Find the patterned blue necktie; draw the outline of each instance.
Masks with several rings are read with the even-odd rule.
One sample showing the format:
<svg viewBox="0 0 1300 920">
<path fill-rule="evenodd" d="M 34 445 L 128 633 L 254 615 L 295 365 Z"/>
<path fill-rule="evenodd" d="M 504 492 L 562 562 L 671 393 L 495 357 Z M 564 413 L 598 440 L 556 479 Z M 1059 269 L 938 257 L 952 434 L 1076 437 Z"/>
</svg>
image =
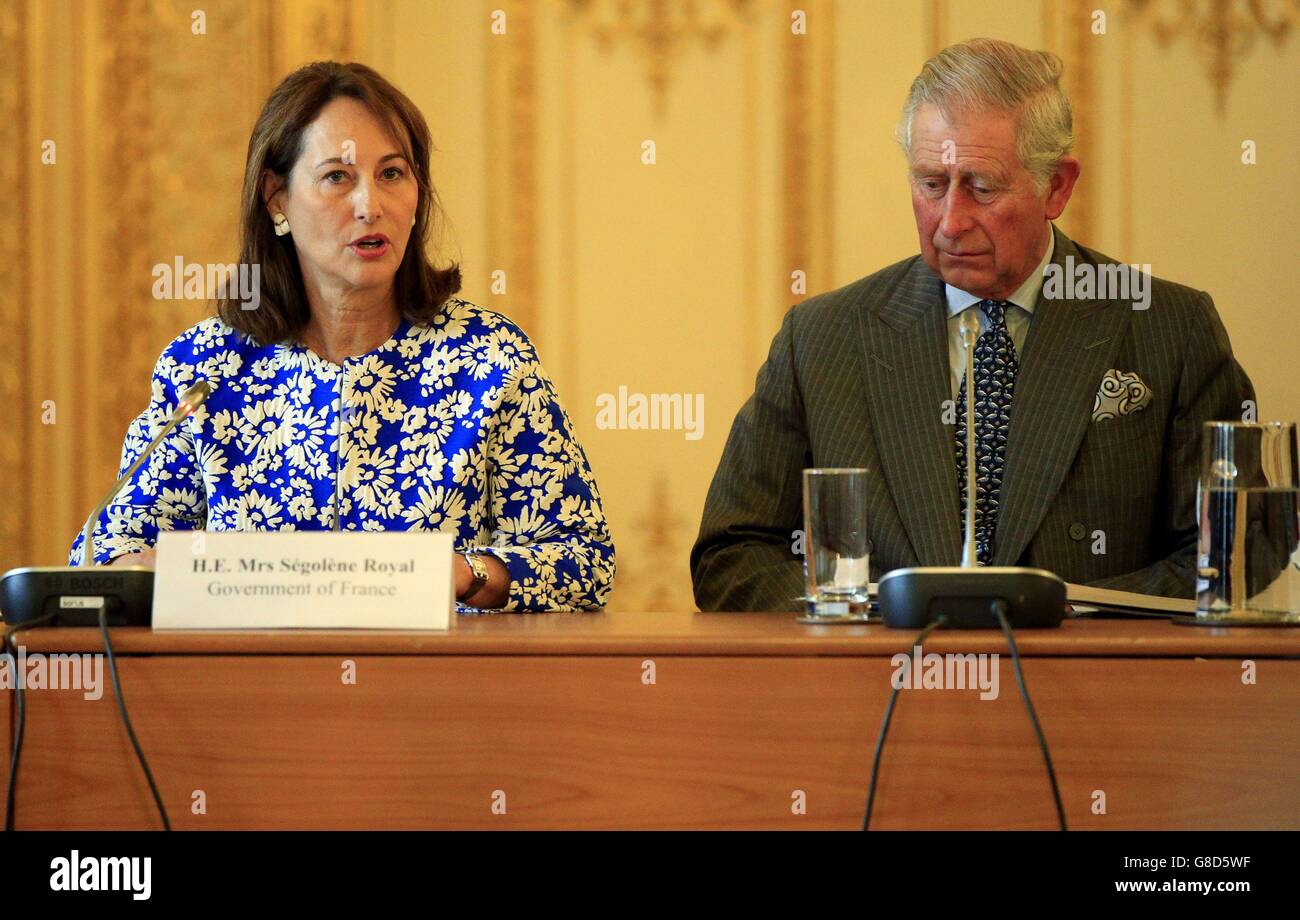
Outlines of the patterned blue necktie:
<svg viewBox="0 0 1300 920">
<path fill-rule="evenodd" d="M 979 336 L 974 349 L 976 486 L 975 511 L 976 558 L 980 565 L 988 565 L 991 559 L 1008 437 L 1015 380 L 1018 370 L 1016 351 L 1005 321 L 1005 312 L 1008 302 L 984 300 L 978 305 L 989 321 L 988 328 Z M 963 372 L 957 400 L 958 417 L 955 431 L 956 461 L 960 498 L 961 529 L 965 530 L 966 486 L 966 388 L 963 353 L 962 362 Z"/>
</svg>

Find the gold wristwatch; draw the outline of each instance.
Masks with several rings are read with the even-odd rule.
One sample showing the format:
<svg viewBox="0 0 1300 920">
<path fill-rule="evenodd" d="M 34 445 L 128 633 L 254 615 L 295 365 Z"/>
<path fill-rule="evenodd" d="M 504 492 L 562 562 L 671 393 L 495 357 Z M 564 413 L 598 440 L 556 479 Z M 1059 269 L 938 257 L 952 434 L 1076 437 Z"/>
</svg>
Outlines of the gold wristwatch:
<svg viewBox="0 0 1300 920">
<path fill-rule="evenodd" d="M 489 571 L 487 566 L 480 556 L 467 553 L 461 553 L 471 571 L 473 580 L 463 595 L 459 596 L 458 600 L 467 601 L 475 595 L 489 580 Z"/>
</svg>

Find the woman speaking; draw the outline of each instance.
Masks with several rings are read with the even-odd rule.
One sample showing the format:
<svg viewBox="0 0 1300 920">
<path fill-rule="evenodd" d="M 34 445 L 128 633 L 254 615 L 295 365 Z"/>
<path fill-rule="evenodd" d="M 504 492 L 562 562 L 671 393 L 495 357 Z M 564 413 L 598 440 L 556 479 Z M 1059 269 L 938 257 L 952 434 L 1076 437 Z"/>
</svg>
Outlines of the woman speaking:
<svg viewBox="0 0 1300 920">
<path fill-rule="evenodd" d="M 185 331 L 164 350 L 153 372 L 151 403 L 129 428 L 120 462 L 125 472 L 169 419 L 182 393 L 201 378 L 212 387 L 207 402 L 163 441 L 95 523 L 95 563 L 150 564 L 160 530 L 430 530 L 454 534 L 457 599 L 468 607 L 527 611 L 599 609 L 609 597 L 615 568 L 614 551 L 594 477 L 569 420 L 525 333 L 506 317 L 459 299 L 459 268 L 436 269 L 423 250 L 427 231 L 440 206 L 429 174 L 430 134 L 421 114 L 406 96 L 367 66 L 329 62 L 309 64 L 290 75 L 271 93 L 250 138 L 241 206 L 241 263 L 258 271 L 259 291 L 251 304 L 232 292 L 218 300 L 218 314 Z M 76 538 L 69 561 L 80 563 L 82 538 Z"/>
</svg>

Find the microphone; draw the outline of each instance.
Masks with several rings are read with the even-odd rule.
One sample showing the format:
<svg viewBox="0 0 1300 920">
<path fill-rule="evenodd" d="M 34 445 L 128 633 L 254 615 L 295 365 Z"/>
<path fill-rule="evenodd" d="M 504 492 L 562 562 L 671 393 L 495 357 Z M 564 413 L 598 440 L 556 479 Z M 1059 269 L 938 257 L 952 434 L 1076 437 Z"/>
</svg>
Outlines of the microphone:
<svg viewBox="0 0 1300 920">
<path fill-rule="evenodd" d="M 1014 627 L 1058 627 L 1064 615 L 1066 594 L 1065 582 L 1053 573 L 1040 568 L 981 566 L 977 564 L 974 528 L 976 494 L 974 348 L 979 335 L 979 320 L 975 310 L 967 310 L 960 317 L 959 329 L 965 354 L 966 492 L 963 551 L 960 567 L 912 567 L 893 570 L 882 576 L 878 584 L 878 599 L 884 624 L 892 628 L 919 629 L 944 616 L 944 626 L 956 628 L 1000 628 L 996 611 L 1004 608 L 1008 623 Z"/>
<path fill-rule="evenodd" d="M 83 533 L 83 566 L 92 566 L 94 557 L 93 544 L 94 524 L 98 517 L 117 495 L 123 486 L 135 473 L 166 436 L 181 422 L 194 413 L 209 397 L 211 389 L 206 380 L 199 380 L 182 395 L 168 422 L 136 460 L 118 480 L 94 509 L 88 518 Z"/>
<path fill-rule="evenodd" d="M 50 626 L 94 626 L 102 612 L 108 625 L 150 625 L 154 572 L 143 566 L 94 567 L 94 525 L 100 515 L 168 434 L 206 402 L 211 393 L 211 386 L 204 380 L 200 380 L 185 392 L 164 427 L 97 505 L 87 520 L 83 532 L 83 558 L 80 566 L 24 567 L 12 569 L 0 578 L 0 613 L 7 624 L 48 622 Z"/>
</svg>

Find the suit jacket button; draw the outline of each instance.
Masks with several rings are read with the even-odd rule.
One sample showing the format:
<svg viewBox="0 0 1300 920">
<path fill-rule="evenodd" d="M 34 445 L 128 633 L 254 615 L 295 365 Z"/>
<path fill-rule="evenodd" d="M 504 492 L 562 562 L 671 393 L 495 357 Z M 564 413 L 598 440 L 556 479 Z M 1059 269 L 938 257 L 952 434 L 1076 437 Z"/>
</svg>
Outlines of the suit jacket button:
<svg viewBox="0 0 1300 920">
<path fill-rule="evenodd" d="M 1069 535 L 1073 540 L 1078 541 L 1085 539 L 1087 532 L 1084 524 L 1077 522 L 1073 522 L 1069 528 Z"/>
</svg>

